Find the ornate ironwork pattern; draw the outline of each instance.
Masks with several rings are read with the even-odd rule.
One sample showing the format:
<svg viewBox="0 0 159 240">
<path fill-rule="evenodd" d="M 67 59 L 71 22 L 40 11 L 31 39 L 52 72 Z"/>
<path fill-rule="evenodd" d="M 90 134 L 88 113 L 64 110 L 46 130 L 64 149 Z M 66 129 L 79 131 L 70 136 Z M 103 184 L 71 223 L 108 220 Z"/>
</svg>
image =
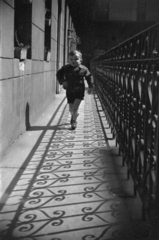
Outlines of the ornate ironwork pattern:
<svg viewBox="0 0 159 240">
<path fill-rule="evenodd" d="M 92 61 L 91 66 L 95 81 L 96 90 L 107 115 L 109 123 L 116 138 L 117 144 L 119 144 L 119 152 L 123 157 L 123 165 L 127 163 L 127 177 L 132 177 L 134 184 L 134 194 L 139 194 L 143 203 L 142 218 L 148 218 L 155 222 L 159 217 L 159 152 L 158 148 L 159 144 L 159 126 L 158 122 L 159 106 L 159 24 L 156 24 L 137 35 L 136 35 Z"/>
<path fill-rule="evenodd" d="M 35 147 L 20 170 L 10 187 L 11 191 L 4 194 L 0 215 L 0 240 L 86 240 L 91 239 L 110 240 L 123 238 L 122 233 L 122 226 L 126 226 L 130 219 L 125 202 L 126 197 L 132 199 L 131 192 L 124 193 L 121 189 L 121 185 L 125 174 L 119 163 L 114 169 L 115 160 L 110 158 L 110 148 L 105 137 L 104 128 L 108 128 L 108 123 L 102 116 L 102 112 L 98 113 L 101 107 L 99 100 L 91 95 L 86 95 L 85 101 L 81 104 L 77 130 L 69 131 L 69 126 L 70 118 L 68 108 L 65 101 L 55 116 L 51 120 Z"/>
</svg>

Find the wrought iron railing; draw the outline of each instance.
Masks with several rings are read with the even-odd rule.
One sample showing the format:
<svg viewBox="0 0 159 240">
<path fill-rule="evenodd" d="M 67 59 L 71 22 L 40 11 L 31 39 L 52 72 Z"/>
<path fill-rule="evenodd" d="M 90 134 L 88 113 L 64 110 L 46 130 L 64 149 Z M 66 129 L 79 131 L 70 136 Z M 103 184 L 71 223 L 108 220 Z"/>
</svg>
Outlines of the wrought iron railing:
<svg viewBox="0 0 159 240">
<path fill-rule="evenodd" d="M 91 70 L 94 76 L 96 90 L 107 116 L 113 133 L 119 147 L 119 153 L 123 155 L 123 165 L 127 163 L 127 178 L 132 177 L 134 184 L 134 195 L 139 194 L 142 201 L 142 218 L 148 218 L 154 221 L 159 220 L 159 116 L 159 32 L 159 23 L 158 23 L 147 29 L 108 51 L 99 57 L 92 60 L 91 65 Z"/>
</svg>

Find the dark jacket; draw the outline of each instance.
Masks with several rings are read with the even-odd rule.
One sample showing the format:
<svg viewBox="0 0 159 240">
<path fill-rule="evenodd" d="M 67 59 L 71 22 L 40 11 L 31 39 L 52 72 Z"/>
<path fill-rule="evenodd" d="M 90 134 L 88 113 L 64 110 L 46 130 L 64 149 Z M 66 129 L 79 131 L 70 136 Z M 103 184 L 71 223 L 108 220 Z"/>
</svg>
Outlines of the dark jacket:
<svg viewBox="0 0 159 240">
<path fill-rule="evenodd" d="M 58 71 L 56 75 L 59 83 L 61 85 L 64 83 L 62 82 L 67 82 L 67 89 L 66 89 L 68 93 L 74 93 L 80 91 L 84 91 L 85 87 L 84 82 L 85 78 L 87 82 L 89 87 L 93 87 L 93 78 L 88 69 L 88 68 L 82 65 L 79 66 L 74 68 L 74 67 L 69 64 L 68 64 L 64 66 L 59 70 Z"/>
</svg>

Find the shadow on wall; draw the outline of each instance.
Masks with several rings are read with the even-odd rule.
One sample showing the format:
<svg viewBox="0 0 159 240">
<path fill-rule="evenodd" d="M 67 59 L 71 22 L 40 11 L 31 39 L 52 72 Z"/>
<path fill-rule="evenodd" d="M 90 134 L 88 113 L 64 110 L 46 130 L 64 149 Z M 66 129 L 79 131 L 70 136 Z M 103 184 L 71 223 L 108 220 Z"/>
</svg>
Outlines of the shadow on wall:
<svg viewBox="0 0 159 240">
<path fill-rule="evenodd" d="M 30 127 L 30 123 L 29 116 L 30 118 L 29 113 L 30 115 L 29 110 L 30 112 L 28 101 L 26 105 L 25 117 L 25 121 L 26 131 L 28 131 L 29 130 L 31 126 Z"/>
</svg>

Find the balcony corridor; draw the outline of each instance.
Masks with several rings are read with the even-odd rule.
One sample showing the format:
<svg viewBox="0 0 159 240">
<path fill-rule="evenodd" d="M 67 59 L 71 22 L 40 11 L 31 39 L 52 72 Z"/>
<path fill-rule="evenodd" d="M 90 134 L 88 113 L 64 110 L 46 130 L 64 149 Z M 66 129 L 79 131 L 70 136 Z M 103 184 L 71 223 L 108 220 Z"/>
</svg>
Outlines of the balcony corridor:
<svg viewBox="0 0 159 240">
<path fill-rule="evenodd" d="M 96 94 L 92 95 L 86 94 L 85 98 L 80 107 L 80 114 L 78 118 L 78 125 L 77 129 L 73 131 L 69 130 L 69 126 L 70 118 L 67 104 L 64 95 L 58 96 L 59 106 L 55 109 L 55 100 L 52 104 L 46 111 L 35 126 L 31 126 L 30 130 L 13 145 L 2 163 L 2 168 L 5 172 L 4 179 L 2 179 L 2 186 L 6 181 L 10 182 L 2 197 L 0 216 L 0 240 L 79 240 L 98 239 L 102 240 L 125 239 L 155 239 L 153 232 L 148 224 L 141 221 L 141 206 L 139 198 L 133 196 L 133 185 L 131 181 L 126 179 L 126 167 L 122 167 L 122 159 L 118 154 L 118 148 L 112 138 L 111 132 L 105 116 L 103 112 L 98 98 Z M 23 149 L 27 148 L 26 142 L 28 146 L 27 152 L 29 153 L 21 166 L 19 161 L 24 158 Z M 30 134 L 37 141 L 30 143 L 29 138 Z M 11 177 L 14 173 L 17 168 L 17 172 L 12 181 Z M 51 116 L 48 123 L 46 123 L 47 116 Z M 54 107 L 54 113 L 51 117 L 52 111 Z M 8 172 L 7 179 L 5 180 L 7 171 Z"/>
</svg>

